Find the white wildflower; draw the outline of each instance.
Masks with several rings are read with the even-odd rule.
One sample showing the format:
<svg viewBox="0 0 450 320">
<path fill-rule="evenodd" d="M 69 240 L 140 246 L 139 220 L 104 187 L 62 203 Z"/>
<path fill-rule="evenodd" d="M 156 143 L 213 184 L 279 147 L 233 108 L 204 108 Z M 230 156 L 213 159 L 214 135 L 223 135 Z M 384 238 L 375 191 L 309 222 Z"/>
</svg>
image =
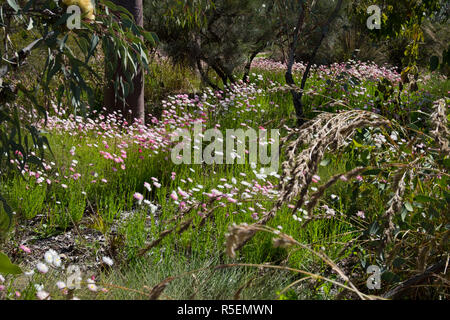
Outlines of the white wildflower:
<svg viewBox="0 0 450 320">
<path fill-rule="evenodd" d="M 41 262 L 39 262 L 38 264 L 37 262 L 36 268 L 37 268 L 39 272 L 44 274 L 48 272 L 48 270 L 49 270 L 47 265 Z"/>
<path fill-rule="evenodd" d="M 61 265 L 61 259 L 59 255 L 55 250 L 51 249 L 50 249 L 44 254 L 44 258 L 47 263 L 47 264 L 52 265 L 55 267 L 60 267 Z"/>
<path fill-rule="evenodd" d="M 102 259 L 103 262 L 109 266 L 112 266 L 114 262 L 113 261 L 111 258 L 104 256 Z"/>
<path fill-rule="evenodd" d="M 36 293 L 38 299 L 41 300 L 49 299 L 50 295 L 48 292 L 41 290 Z"/>
<path fill-rule="evenodd" d="M 66 288 L 66 284 L 62 281 L 58 281 L 56 284 L 57 287 L 62 290 L 62 289 Z"/>
<path fill-rule="evenodd" d="M 44 288 L 45 287 L 41 284 L 34 284 L 34 286 L 37 292 L 38 291 L 42 291 Z"/>
</svg>

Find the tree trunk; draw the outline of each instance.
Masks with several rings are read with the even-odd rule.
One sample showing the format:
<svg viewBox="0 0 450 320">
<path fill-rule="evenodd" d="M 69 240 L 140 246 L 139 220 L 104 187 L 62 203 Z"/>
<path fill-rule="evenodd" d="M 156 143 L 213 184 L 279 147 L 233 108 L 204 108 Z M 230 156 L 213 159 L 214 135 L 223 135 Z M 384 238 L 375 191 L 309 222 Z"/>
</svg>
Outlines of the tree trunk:
<svg viewBox="0 0 450 320">
<path fill-rule="evenodd" d="M 303 90 L 305 86 L 312 64 L 321 45 L 324 39 L 328 33 L 329 32 L 329 28 L 331 24 L 337 16 L 342 6 L 343 0 L 339 0 L 333 12 L 327 21 L 322 27 L 322 31 L 321 36 L 312 53 L 307 66 L 303 75 L 301 85 L 301 90 Z"/>
<path fill-rule="evenodd" d="M 294 108 L 296 113 L 297 121 L 297 125 L 301 126 L 305 121 L 303 113 L 304 113 L 302 101 L 303 92 L 312 64 L 321 45 L 329 30 L 331 24 L 337 16 L 343 4 L 343 0 L 338 0 L 335 9 L 327 21 L 322 27 L 322 31 L 320 39 L 314 48 L 302 77 L 302 79 L 299 91 L 294 89 L 291 92 L 293 99 Z M 302 9 L 299 15 L 298 21 L 295 32 L 292 44 L 291 43 L 289 58 L 285 77 L 287 85 L 296 85 L 292 75 L 292 68 L 295 61 L 295 52 L 298 42 L 298 38 L 300 34 L 304 19 L 306 6 L 302 6 Z"/>
<path fill-rule="evenodd" d="M 216 73 L 221 79 L 225 89 L 226 86 L 227 88 L 228 82 L 228 75 L 220 67 L 217 62 L 212 62 L 210 65 L 210 66 Z"/>
<path fill-rule="evenodd" d="M 252 63 L 258 54 L 260 52 L 264 49 L 265 45 L 259 47 L 251 53 L 251 54 L 244 69 L 243 82 L 248 82 Z"/>
<path fill-rule="evenodd" d="M 287 63 L 287 70 L 285 76 L 286 83 L 291 86 L 295 86 L 296 84 L 293 78 L 292 71 L 293 65 L 295 61 L 295 54 L 301 29 L 303 25 L 305 14 L 306 5 L 304 1 L 303 3 L 298 17 L 296 28 L 294 32 L 293 39 L 289 49 L 289 55 Z M 296 114 L 297 121 L 297 125 L 300 126 L 304 123 L 303 114 L 303 108 L 301 100 L 302 96 L 297 90 L 293 89 L 291 93 L 293 100 L 294 109 Z"/>
<path fill-rule="evenodd" d="M 207 84 L 213 88 L 214 90 L 218 91 L 221 89 L 213 83 L 210 79 L 208 75 L 205 71 L 202 66 L 202 60 L 199 58 L 197 58 L 197 62 L 196 60 L 198 70 L 201 76 L 203 82 Z"/>
<path fill-rule="evenodd" d="M 397 299 L 401 297 L 411 290 L 415 287 L 428 281 L 435 277 L 435 275 L 445 271 L 446 264 L 446 260 L 443 260 L 433 265 L 427 269 L 422 273 L 415 276 L 403 282 L 392 290 L 391 290 L 383 295 L 383 298 L 390 299 Z"/>
<path fill-rule="evenodd" d="M 108 79 L 107 78 L 108 84 L 104 93 L 104 105 L 109 112 L 121 111 L 126 120 L 130 123 L 134 122 L 135 118 L 143 124 L 145 123 L 144 83 L 144 78 L 142 69 L 139 67 L 137 73 L 133 79 L 132 78 L 133 90 L 125 99 L 125 103 L 118 98 L 116 99 L 114 87 L 114 81 L 117 76 L 121 76 L 125 79 L 126 78 L 119 66 L 113 75 L 107 75 Z M 112 2 L 117 5 L 121 6 L 128 10 L 133 16 L 137 25 L 143 27 L 143 0 L 113 0 Z"/>
</svg>

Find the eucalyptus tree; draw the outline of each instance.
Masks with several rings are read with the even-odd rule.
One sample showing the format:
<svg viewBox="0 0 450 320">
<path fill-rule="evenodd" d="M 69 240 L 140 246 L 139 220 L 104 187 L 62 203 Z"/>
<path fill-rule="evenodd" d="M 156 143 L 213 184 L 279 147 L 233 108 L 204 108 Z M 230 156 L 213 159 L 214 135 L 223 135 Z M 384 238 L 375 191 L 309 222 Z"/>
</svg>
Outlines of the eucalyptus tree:
<svg viewBox="0 0 450 320">
<path fill-rule="evenodd" d="M 202 8 L 201 14 L 197 15 L 198 23 L 194 24 L 183 23 L 180 19 L 186 11 L 190 10 L 191 6 L 180 7 L 178 11 L 174 10 L 171 15 L 160 14 L 167 10 L 167 6 L 172 6 L 177 0 L 163 1 L 144 1 L 147 29 L 155 31 L 163 44 L 164 51 L 177 62 L 182 61 L 198 69 L 204 81 L 214 87 L 218 88 L 209 77 L 208 69 L 213 70 L 221 80 L 224 85 L 235 82 L 234 71 L 244 68 L 244 80 L 248 72 L 252 61 L 258 53 L 266 48 L 276 35 L 277 25 L 272 16 L 273 8 L 273 1 L 253 0 L 218 0 L 197 4 Z"/>
<path fill-rule="evenodd" d="M 285 48 L 287 53 L 287 68 L 285 78 L 288 85 L 297 86 L 292 75 L 292 67 L 300 54 L 306 58 L 306 67 L 299 86 L 291 90 L 298 126 L 304 123 L 304 106 L 302 100 L 304 89 L 312 65 L 319 49 L 330 32 L 336 33 L 340 30 L 333 24 L 339 19 L 345 8 L 351 8 L 352 22 L 364 27 L 374 40 L 390 39 L 402 37 L 409 40 L 404 50 L 407 67 L 402 71 L 405 79 L 407 73 L 412 73 L 416 79 L 418 70 L 415 66 L 418 57 L 419 47 L 424 39 L 422 27 L 424 20 L 431 18 L 441 21 L 448 21 L 448 4 L 442 0 L 426 0 L 422 1 L 416 0 L 380 0 L 376 1 L 368 0 L 335 0 L 331 1 L 311 0 L 288 1 L 284 0 L 275 0 L 275 9 L 283 19 L 284 25 L 281 46 Z M 430 61 L 431 69 L 436 69 L 440 62 L 435 56 Z M 441 67 L 448 63 L 448 50 L 443 52 Z M 373 18 L 378 24 L 376 28 L 368 28 L 368 21 Z M 303 48 L 309 48 L 309 53 L 297 52 L 301 43 Z M 411 88 L 417 88 L 414 81 Z"/>
<path fill-rule="evenodd" d="M 297 87 L 297 85 L 292 74 L 292 70 L 296 57 L 297 51 L 300 41 L 305 42 L 309 40 L 311 48 L 306 67 L 299 87 L 291 90 L 296 119 L 299 126 L 304 123 L 304 108 L 302 100 L 304 89 L 313 63 L 318 51 L 329 32 L 332 24 L 339 14 L 343 4 L 344 0 L 331 1 L 309 0 L 292 1 L 284 0 L 275 0 L 275 9 L 284 22 L 282 26 L 282 32 L 287 53 L 287 69 L 285 75 L 286 84 Z M 314 32 L 318 32 L 317 40 L 313 38 Z M 330 13 L 323 11 L 328 11 L 330 6 L 333 7 Z"/>
<path fill-rule="evenodd" d="M 424 40 L 424 34 L 423 27 L 425 21 L 431 19 L 437 22 L 446 23 L 448 19 L 449 6 L 448 1 L 444 0 L 379 0 L 354 0 L 354 15 L 359 18 L 360 24 L 365 24 L 368 18 L 367 9 L 370 6 L 375 6 L 379 9 L 380 19 L 380 24 L 379 28 L 368 30 L 373 39 L 381 40 L 385 40 L 402 37 L 407 40 L 404 50 L 405 70 L 417 69 L 415 67 L 419 54 L 420 46 Z"/>
<path fill-rule="evenodd" d="M 111 112 L 120 110 L 124 116 L 128 117 L 128 121 L 132 122 L 136 119 L 145 124 L 144 78 L 143 69 L 139 66 L 133 66 L 133 75 L 122 68 L 122 66 L 115 66 L 110 63 L 109 59 L 105 59 L 105 76 L 107 80 L 107 85 L 105 89 L 103 105 Z M 143 4 L 142 0 L 113 0 L 114 4 L 122 7 L 131 13 L 132 17 L 136 26 L 143 27 Z M 115 79 L 123 79 L 126 78 L 128 85 L 123 88 L 119 96 L 115 87 Z"/>
<path fill-rule="evenodd" d="M 19 173 L 27 164 L 41 166 L 44 153 L 44 146 L 49 144 L 46 138 L 34 125 L 36 120 L 45 119 L 54 102 L 58 108 L 64 108 L 83 113 L 87 106 L 95 103 L 94 87 L 102 82 L 95 65 L 101 52 L 107 57 L 109 67 L 113 70 L 118 68 L 125 72 L 114 79 L 114 90 L 126 97 L 132 87 L 132 80 L 138 73 L 141 68 L 148 69 L 147 42 L 154 42 L 154 36 L 138 25 L 126 10 L 108 1 L 99 0 L 96 7 L 95 20 L 86 17 L 70 11 L 67 6 L 71 1 L 61 3 L 51 0 L 35 0 L 23 1 L 9 0 L 0 5 L 0 35 L 2 42 L 0 72 L 0 178 L 4 178 L 10 168 L 15 169 L 14 161 L 19 162 Z M 0 197 L 3 207 L 0 211 L 0 228 L 5 229 L 11 223 L 12 211 L 5 199 Z M 25 72 L 28 60 L 32 58 L 40 62 L 32 72 Z M 79 19 L 80 25 L 73 28 L 73 20 Z M 35 115 L 33 119 L 28 119 L 26 115 Z M 23 45 L 23 41 L 29 41 L 28 45 Z"/>
</svg>

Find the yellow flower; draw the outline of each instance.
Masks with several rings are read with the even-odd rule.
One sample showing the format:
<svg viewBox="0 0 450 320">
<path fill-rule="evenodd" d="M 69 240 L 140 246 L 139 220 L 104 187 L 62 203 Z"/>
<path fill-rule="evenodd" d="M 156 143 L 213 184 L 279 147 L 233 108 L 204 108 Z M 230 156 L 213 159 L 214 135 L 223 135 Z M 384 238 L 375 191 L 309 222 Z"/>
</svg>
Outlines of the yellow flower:
<svg viewBox="0 0 450 320">
<path fill-rule="evenodd" d="M 95 18 L 94 11 L 94 7 L 92 4 L 91 0 L 62 0 L 63 4 L 67 6 L 75 5 L 79 7 L 84 14 L 85 12 L 86 16 L 85 17 L 90 20 L 94 20 Z"/>
</svg>

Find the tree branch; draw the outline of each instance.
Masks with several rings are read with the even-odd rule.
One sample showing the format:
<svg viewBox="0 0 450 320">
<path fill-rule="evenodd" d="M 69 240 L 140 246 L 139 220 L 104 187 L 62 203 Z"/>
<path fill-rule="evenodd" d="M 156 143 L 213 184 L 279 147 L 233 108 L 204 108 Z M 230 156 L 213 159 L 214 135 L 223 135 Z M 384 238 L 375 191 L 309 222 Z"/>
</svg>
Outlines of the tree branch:
<svg viewBox="0 0 450 320">
<path fill-rule="evenodd" d="M 422 273 L 411 278 L 401 283 L 400 285 L 384 294 L 383 297 L 389 299 L 394 299 L 399 298 L 402 294 L 411 289 L 411 287 L 418 285 L 425 282 L 434 276 L 434 274 L 439 273 L 443 271 L 446 265 L 446 261 L 443 260 L 433 265 L 427 269 Z"/>
</svg>

